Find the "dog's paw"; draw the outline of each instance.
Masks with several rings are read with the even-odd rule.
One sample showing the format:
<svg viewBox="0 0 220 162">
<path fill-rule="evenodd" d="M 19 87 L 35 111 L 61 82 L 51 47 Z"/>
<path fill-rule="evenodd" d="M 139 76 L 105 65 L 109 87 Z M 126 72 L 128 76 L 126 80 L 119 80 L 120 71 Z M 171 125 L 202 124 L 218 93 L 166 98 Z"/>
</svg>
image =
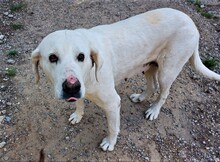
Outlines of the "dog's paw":
<svg viewBox="0 0 220 162">
<path fill-rule="evenodd" d="M 158 116 L 160 111 L 161 110 L 156 107 L 153 106 L 149 108 L 145 113 L 147 119 L 152 120 L 156 119 Z"/>
<path fill-rule="evenodd" d="M 103 151 L 113 151 L 114 149 L 114 145 L 116 144 L 111 144 L 108 138 L 109 137 L 107 137 L 103 139 L 101 145 L 100 143 L 100 147 L 101 147 Z"/>
<path fill-rule="evenodd" d="M 142 102 L 145 98 L 144 99 L 143 95 L 134 93 L 135 94 L 130 95 L 130 100 L 135 103 Z"/>
<path fill-rule="evenodd" d="M 80 115 L 75 112 L 76 113 L 72 113 L 70 116 L 69 121 L 72 123 L 70 124 L 75 124 L 80 122 L 82 118 L 82 115 Z"/>
</svg>

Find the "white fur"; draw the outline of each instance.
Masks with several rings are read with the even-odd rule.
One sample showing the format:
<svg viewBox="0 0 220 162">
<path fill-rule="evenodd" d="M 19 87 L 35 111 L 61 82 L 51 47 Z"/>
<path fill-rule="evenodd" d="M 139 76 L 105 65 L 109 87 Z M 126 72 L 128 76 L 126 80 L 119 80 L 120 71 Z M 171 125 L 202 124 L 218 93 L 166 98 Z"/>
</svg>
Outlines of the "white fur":
<svg viewBox="0 0 220 162">
<path fill-rule="evenodd" d="M 123 79 L 144 71 L 147 82 L 147 90 L 140 94 L 132 94 L 130 97 L 133 102 L 141 102 L 147 97 L 151 96 L 157 88 L 157 80 L 160 88 L 160 93 L 157 99 L 146 112 L 146 117 L 152 120 L 158 117 L 161 107 L 164 103 L 169 93 L 169 89 L 184 65 L 189 60 L 195 68 L 197 70 L 208 78 L 220 81 L 220 75 L 208 70 L 202 63 L 199 57 L 198 49 L 199 39 L 199 34 L 197 29 L 193 22 L 188 16 L 181 12 L 173 9 L 164 8 L 147 12 L 113 24 L 99 26 L 89 29 L 65 30 L 57 31 L 44 38 L 37 48 L 32 54 L 33 67 L 36 74 L 39 78 L 37 68 L 38 60 L 44 71 L 53 84 L 55 91 L 55 95 L 61 99 L 63 81 L 70 75 L 74 75 L 81 82 L 81 98 L 76 103 L 76 110 L 70 117 L 69 121 L 73 124 L 78 123 L 81 119 L 84 113 L 84 109 L 83 98 L 86 98 L 94 102 L 104 110 L 106 114 L 108 122 L 108 136 L 104 138 L 100 146 L 105 151 L 112 151 L 116 143 L 120 125 L 120 98 L 115 89 L 116 84 Z M 49 62 L 48 58 L 51 53 L 57 54 L 60 60 L 56 65 Z M 85 54 L 85 58 L 84 62 L 77 61 L 76 57 L 81 52 Z M 91 59 L 92 53 L 95 53 L 97 59 L 94 67 Z M 156 62 L 159 66 L 148 64 L 151 62 Z"/>
</svg>

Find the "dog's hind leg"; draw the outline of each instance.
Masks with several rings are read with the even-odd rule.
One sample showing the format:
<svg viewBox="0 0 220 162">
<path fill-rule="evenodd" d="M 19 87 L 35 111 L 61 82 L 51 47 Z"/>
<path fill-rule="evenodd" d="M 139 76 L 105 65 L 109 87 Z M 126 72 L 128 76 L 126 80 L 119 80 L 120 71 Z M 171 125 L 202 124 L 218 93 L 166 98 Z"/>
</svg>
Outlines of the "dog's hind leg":
<svg viewBox="0 0 220 162">
<path fill-rule="evenodd" d="M 82 118 L 84 114 L 84 99 L 78 99 L 76 102 L 76 108 L 75 112 L 71 114 L 69 120 L 71 123 L 72 124 L 74 124 L 79 123 Z"/>
<path fill-rule="evenodd" d="M 172 83 L 173 83 L 182 69 L 184 65 L 188 60 L 190 56 L 191 55 L 187 55 L 187 52 L 189 51 L 182 51 L 183 53 L 180 53 L 179 51 L 179 55 L 175 55 L 175 50 L 174 50 L 170 52 L 169 57 L 163 57 L 163 58 L 160 63 L 159 61 L 158 74 L 158 79 L 160 90 L 160 91 L 159 95 L 157 99 L 150 107 L 145 113 L 147 118 L 150 120 L 156 119 L 158 117 L 160 110 L 162 106 L 165 102 L 169 93 Z M 186 53 L 185 56 L 183 54 L 184 52 Z M 182 56 L 184 57 L 179 57 Z"/>
<path fill-rule="evenodd" d="M 157 79 L 157 74 L 158 66 L 155 62 L 154 64 L 151 64 L 149 69 L 148 70 L 144 72 L 145 77 L 147 81 L 147 89 L 142 92 L 141 94 L 137 94 L 135 93 L 131 95 L 130 96 L 131 101 L 135 103 L 140 102 L 142 102 L 144 99 L 149 98 L 150 98 L 157 89 L 158 88 Z"/>
<path fill-rule="evenodd" d="M 170 42 L 167 42 L 167 46 L 160 53 L 157 59 L 158 67 L 158 79 L 160 90 L 160 91 L 159 95 L 157 99 L 150 107 L 145 113 L 147 118 L 151 120 L 156 119 L 158 116 L 161 108 L 163 104 L 164 104 L 167 97 L 172 84 L 175 80 L 185 64 L 189 59 L 191 57 L 197 46 L 199 38 L 199 36 L 195 30 L 191 28 L 188 28 L 184 27 L 175 35 Z"/>
<path fill-rule="evenodd" d="M 160 91 L 159 95 L 157 99 L 150 107 L 145 113 L 146 114 L 146 118 L 149 118 L 149 120 L 152 120 L 157 118 L 159 114 L 161 108 L 163 104 L 164 104 L 169 93 L 170 88 L 172 84 L 176 78 L 182 68 L 182 66 L 177 68 L 174 68 L 168 65 L 161 67 L 158 71 L 158 79 L 160 90 Z"/>
</svg>

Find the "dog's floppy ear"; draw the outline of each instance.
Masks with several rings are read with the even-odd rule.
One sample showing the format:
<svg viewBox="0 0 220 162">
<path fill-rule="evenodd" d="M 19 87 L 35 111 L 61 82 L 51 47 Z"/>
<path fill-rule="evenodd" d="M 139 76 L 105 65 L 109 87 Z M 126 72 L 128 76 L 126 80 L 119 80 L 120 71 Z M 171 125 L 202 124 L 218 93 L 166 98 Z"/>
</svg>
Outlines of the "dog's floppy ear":
<svg viewBox="0 0 220 162">
<path fill-rule="evenodd" d="M 92 62 L 92 67 L 93 67 L 95 63 L 95 75 L 97 82 L 98 80 L 98 75 L 97 74 L 98 72 L 101 68 L 103 64 L 103 61 L 100 55 L 98 54 L 100 53 L 98 53 L 93 50 L 92 49 L 90 55 Z"/>
<path fill-rule="evenodd" d="M 31 55 L 32 67 L 34 73 L 36 78 L 36 83 L 38 83 L 40 79 L 39 70 L 38 69 L 39 63 L 41 56 L 38 48 L 34 50 Z"/>
</svg>

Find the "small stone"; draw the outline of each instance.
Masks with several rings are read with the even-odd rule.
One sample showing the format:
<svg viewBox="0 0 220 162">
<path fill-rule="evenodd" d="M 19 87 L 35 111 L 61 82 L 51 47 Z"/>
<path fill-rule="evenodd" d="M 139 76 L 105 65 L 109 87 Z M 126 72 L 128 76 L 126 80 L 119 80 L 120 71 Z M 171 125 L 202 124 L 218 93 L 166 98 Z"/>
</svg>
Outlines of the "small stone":
<svg viewBox="0 0 220 162">
<path fill-rule="evenodd" d="M 9 123 L 11 121 L 11 117 L 7 116 L 5 116 L 5 121 Z"/>
<path fill-rule="evenodd" d="M 6 110 L 2 110 L 1 112 L 2 114 L 6 114 Z"/>
<path fill-rule="evenodd" d="M 7 87 L 3 85 L 0 87 L 1 92 L 2 91 L 6 91 L 7 89 Z"/>
<path fill-rule="evenodd" d="M 11 14 L 8 14 L 9 19 L 10 18 L 11 18 L 15 17 Z"/>
<path fill-rule="evenodd" d="M 9 158 L 6 156 L 4 158 L 5 161 L 8 161 Z"/>
<path fill-rule="evenodd" d="M 5 117 L 6 116 L 0 116 L 0 124 L 1 124 Z"/>
<path fill-rule="evenodd" d="M 0 40 L 2 40 L 6 37 L 4 35 L 0 35 Z"/>
<path fill-rule="evenodd" d="M 16 61 L 12 59 L 8 59 L 6 62 L 8 63 L 6 64 L 14 64 L 15 62 Z"/>
<path fill-rule="evenodd" d="M 90 117 L 89 119 L 88 117 L 88 122 L 90 123 L 94 123 L 95 120 L 94 117 Z"/>
<path fill-rule="evenodd" d="M 3 81 L 8 81 L 10 79 L 8 78 L 3 78 Z"/>
<path fill-rule="evenodd" d="M 0 143 L 0 149 L 4 147 L 6 144 L 6 142 L 4 141 Z"/>
<path fill-rule="evenodd" d="M 145 160 L 149 161 L 149 158 L 148 157 L 144 157 Z"/>
<path fill-rule="evenodd" d="M 198 80 L 200 77 L 197 75 L 193 75 L 191 78 L 194 80 Z"/>
<path fill-rule="evenodd" d="M 202 8 L 204 8 L 206 6 L 203 4 L 199 6 Z"/>
<path fill-rule="evenodd" d="M 9 12 L 4 12 L 3 14 L 6 16 L 10 15 L 9 14 Z"/>
<path fill-rule="evenodd" d="M 68 136 L 67 135 L 66 140 L 69 140 L 71 138 Z"/>
<path fill-rule="evenodd" d="M 7 102 L 6 104 L 7 106 L 11 106 L 13 104 L 11 102 Z"/>
</svg>

